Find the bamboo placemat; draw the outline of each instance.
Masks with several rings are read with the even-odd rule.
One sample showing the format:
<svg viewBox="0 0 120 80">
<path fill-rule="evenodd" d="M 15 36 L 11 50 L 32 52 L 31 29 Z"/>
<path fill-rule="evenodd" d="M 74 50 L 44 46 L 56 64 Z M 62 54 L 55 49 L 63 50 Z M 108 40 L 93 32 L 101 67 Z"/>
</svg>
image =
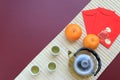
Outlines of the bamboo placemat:
<svg viewBox="0 0 120 80">
<path fill-rule="evenodd" d="M 81 12 L 69 23 L 76 23 L 82 26 L 83 33 L 81 38 L 77 41 L 73 43 L 69 42 L 66 38 L 64 34 L 64 30 L 63 30 L 47 45 L 26 67 L 15 79 L 16 80 L 76 80 L 70 73 L 68 67 L 68 62 L 69 60 L 67 51 L 70 50 L 74 52 L 80 48 L 83 47 L 82 42 L 82 41 L 86 34 L 85 26 L 83 20 L 82 14 Z M 113 44 L 110 48 L 110 49 L 105 48 L 104 46 L 100 44 L 96 51 L 99 55 L 101 57 L 102 63 L 102 68 L 99 73 L 95 77 L 93 76 L 88 79 L 92 80 L 96 80 L 102 73 L 112 61 L 118 54 L 119 53 L 120 45 L 120 35 L 119 35 Z M 93 0 L 82 10 L 87 10 L 99 7 L 104 7 L 104 8 L 116 11 L 117 14 L 120 15 L 120 0 Z M 47 69 L 47 65 L 48 61 L 56 61 L 57 65 L 57 70 L 55 72 L 51 73 L 49 73 Z M 32 76 L 29 71 L 31 66 L 33 65 L 35 64 L 39 65 L 41 71 L 39 75 L 35 76 Z M 56 57 L 53 57 L 51 54 L 51 47 L 53 46 L 56 45 L 60 47 L 60 55 Z"/>
</svg>

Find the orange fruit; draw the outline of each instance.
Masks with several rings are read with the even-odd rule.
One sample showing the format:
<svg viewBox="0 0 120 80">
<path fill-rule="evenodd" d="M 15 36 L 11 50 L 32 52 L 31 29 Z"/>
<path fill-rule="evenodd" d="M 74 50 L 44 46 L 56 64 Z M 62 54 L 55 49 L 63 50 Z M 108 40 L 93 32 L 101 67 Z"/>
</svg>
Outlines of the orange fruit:
<svg viewBox="0 0 120 80">
<path fill-rule="evenodd" d="M 77 40 L 81 37 L 82 33 L 82 31 L 81 27 L 77 24 L 70 24 L 66 27 L 65 32 L 65 34 L 68 40 L 72 41 L 76 41 Z"/>
<path fill-rule="evenodd" d="M 97 48 L 99 44 L 99 37 L 94 34 L 89 34 L 84 38 L 83 43 L 84 47 L 88 48 L 93 49 L 93 50 Z"/>
</svg>

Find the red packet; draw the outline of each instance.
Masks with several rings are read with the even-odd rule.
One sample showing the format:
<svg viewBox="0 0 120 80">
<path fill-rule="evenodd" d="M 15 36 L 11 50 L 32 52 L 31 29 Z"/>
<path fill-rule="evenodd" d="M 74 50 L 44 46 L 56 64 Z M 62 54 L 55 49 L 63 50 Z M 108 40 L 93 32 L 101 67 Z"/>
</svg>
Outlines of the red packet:
<svg viewBox="0 0 120 80">
<path fill-rule="evenodd" d="M 120 25 L 120 17 L 117 15 L 116 15 L 114 11 L 109 10 L 102 8 L 95 8 L 97 9 L 87 10 L 82 12 L 83 14 L 84 21 L 86 28 L 87 34 L 94 34 L 98 35 L 98 36 L 100 39 L 101 44 L 103 44 L 106 48 L 110 48 L 110 47 L 117 37 L 119 35 L 120 31 L 119 27 Z"/>
</svg>

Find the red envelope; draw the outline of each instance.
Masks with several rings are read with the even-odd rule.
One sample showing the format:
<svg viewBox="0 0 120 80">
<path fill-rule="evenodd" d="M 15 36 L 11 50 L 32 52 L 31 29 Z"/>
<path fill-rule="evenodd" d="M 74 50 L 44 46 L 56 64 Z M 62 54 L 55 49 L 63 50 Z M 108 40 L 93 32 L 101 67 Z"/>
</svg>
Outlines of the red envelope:
<svg viewBox="0 0 120 80">
<path fill-rule="evenodd" d="M 84 20 L 84 21 L 86 28 L 87 34 L 95 34 L 99 36 L 100 38 L 101 45 L 102 43 L 106 48 L 110 48 L 110 47 L 117 37 L 119 35 L 120 31 L 119 27 L 120 25 L 120 18 L 117 14 L 116 15 L 114 11 L 109 10 L 102 8 L 99 7 L 99 8 L 94 9 L 90 10 L 86 10 L 82 12 Z"/>
</svg>

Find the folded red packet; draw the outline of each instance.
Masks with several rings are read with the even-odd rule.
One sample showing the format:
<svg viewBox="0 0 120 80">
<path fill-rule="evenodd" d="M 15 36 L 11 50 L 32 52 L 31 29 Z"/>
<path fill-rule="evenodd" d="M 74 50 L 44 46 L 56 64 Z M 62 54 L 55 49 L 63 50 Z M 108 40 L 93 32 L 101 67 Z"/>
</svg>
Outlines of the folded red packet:
<svg viewBox="0 0 120 80">
<path fill-rule="evenodd" d="M 86 28 L 87 34 L 95 34 L 99 36 L 101 44 L 103 44 L 106 48 L 110 48 L 110 47 L 117 37 L 119 35 L 120 31 L 119 27 L 120 25 L 120 17 L 116 14 L 114 13 L 116 12 L 103 8 L 99 8 L 101 7 L 94 9 L 90 10 L 86 10 L 82 12 L 84 20 L 84 21 Z"/>
</svg>

